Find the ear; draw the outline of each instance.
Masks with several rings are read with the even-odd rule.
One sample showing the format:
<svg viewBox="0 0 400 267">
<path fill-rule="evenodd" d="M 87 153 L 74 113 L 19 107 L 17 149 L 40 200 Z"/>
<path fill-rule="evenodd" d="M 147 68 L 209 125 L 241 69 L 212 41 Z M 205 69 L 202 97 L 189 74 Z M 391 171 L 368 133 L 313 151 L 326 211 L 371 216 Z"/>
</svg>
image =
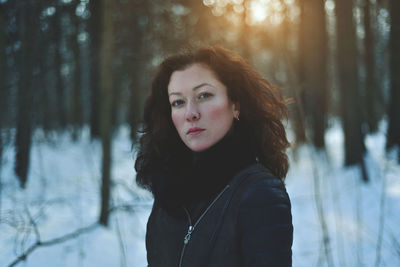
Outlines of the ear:
<svg viewBox="0 0 400 267">
<path fill-rule="evenodd" d="M 235 118 L 238 118 L 240 113 L 240 104 L 239 102 L 235 102 L 234 104 L 233 102 L 232 108 L 233 114 Z"/>
</svg>

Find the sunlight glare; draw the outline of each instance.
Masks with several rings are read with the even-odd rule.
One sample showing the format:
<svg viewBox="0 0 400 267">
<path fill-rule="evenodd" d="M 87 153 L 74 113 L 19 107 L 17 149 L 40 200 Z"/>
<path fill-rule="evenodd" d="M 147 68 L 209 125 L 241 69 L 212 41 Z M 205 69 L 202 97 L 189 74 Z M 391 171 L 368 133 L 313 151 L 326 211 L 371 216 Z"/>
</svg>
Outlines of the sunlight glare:
<svg viewBox="0 0 400 267">
<path fill-rule="evenodd" d="M 215 4 L 215 0 L 203 0 L 203 4 L 206 6 L 211 6 Z"/>
<path fill-rule="evenodd" d="M 203 0 L 204 5 L 209 6 L 214 16 L 230 15 L 231 11 L 234 14 L 241 14 L 246 13 L 245 19 L 245 23 L 252 25 L 261 24 L 265 22 L 277 26 L 283 23 L 284 19 L 288 17 L 287 19 L 293 21 L 297 19 L 298 15 L 298 10 L 296 10 L 295 0 L 220 0 Z M 332 0 L 325 0 L 328 2 L 332 2 Z M 232 23 L 231 19 L 228 20 Z M 236 22 L 232 24 L 236 24 Z"/>
<path fill-rule="evenodd" d="M 218 17 L 219 16 L 223 15 L 225 11 L 225 9 L 224 8 L 219 6 L 216 6 L 212 8 L 212 13 L 213 15 Z"/>
<path fill-rule="evenodd" d="M 331 0 L 327 0 L 325 3 L 325 10 L 328 12 L 332 12 L 335 8 L 335 3 Z"/>
<path fill-rule="evenodd" d="M 281 2 L 279 1 L 275 1 L 273 2 L 272 3 L 272 7 L 274 10 L 275 11 L 282 12 L 284 8 Z"/>
<path fill-rule="evenodd" d="M 216 4 L 217 6 L 223 8 L 227 6 L 229 1 L 230 0 L 218 0 Z"/>
<path fill-rule="evenodd" d="M 274 13 L 270 18 L 270 22 L 274 25 L 278 25 L 282 23 L 283 21 L 283 16 L 279 13 Z"/>
<path fill-rule="evenodd" d="M 267 16 L 267 14 L 265 6 L 258 2 L 252 2 L 250 8 L 253 18 L 255 22 L 260 22 L 264 21 Z"/>
<path fill-rule="evenodd" d="M 244 9 L 243 5 L 234 5 L 233 9 L 235 12 L 240 14 L 241 13 L 245 10 Z"/>
<path fill-rule="evenodd" d="M 236 5 L 241 5 L 243 2 L 243 0 L 231 0 L 231 4 L 232 3 Z"/>
</svg>

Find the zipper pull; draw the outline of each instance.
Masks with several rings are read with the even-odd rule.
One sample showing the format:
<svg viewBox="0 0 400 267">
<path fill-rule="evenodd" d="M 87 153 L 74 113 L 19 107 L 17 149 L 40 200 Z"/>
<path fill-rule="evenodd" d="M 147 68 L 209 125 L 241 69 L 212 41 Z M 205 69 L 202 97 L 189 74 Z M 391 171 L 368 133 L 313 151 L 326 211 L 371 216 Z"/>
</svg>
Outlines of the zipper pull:
<svg viewBox="0 0 400 267">
<path fill-rule="evenodd" d="M 191 235 L 194 229 L 194 228 L 193 226 L 189 226 L 187 234 L 184 239 L 184 244 L 186 245 L 189 241 L 191 239 Z"/>
</svg>

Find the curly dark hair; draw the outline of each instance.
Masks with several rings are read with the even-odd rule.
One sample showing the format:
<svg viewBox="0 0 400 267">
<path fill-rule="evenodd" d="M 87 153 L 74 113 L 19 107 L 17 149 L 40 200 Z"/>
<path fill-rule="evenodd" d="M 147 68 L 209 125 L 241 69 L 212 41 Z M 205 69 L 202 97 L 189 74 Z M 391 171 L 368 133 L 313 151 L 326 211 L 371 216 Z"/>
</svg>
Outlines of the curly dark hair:
<svg viewBox="0 0 400 267">
<path fill-rule="evenodd" d="M 216 76 L 227 88 L 229 100 L 240 105 L 240 125 L 247 133 L 251 135 L 257 149 L 256 154 L 258 161 L 266 167 L 276 176 L 284 180 L 289 167 L 288 159 L 285 151 L 289 146 L 282 120 L 287 118 L 287 108 L 284 100 L 279 90 L 265 79 L 241 58 L 233 55 L 231 51 L 218 47 L 213 46 L 202 48 L 194 52 L 186 52 L 166 58 L 161 64 L 153 81 L 150 95 L 145 102 L 144 117 L 138 145 L 135 166 L 137 173 L 136 182 L 143 187 L 151 189 L 151 178 L 150 173 L 153 166 L 152 162 L 167 159 L 173 154 L 185 153 L 186 147 L 180 138 L 173 124 L 171 117 L 171 109 L 168 97 L 168 86 L 172 72 L 183 70 L 196 63 L 203 64 L 210 68 Z"/>
</svg>

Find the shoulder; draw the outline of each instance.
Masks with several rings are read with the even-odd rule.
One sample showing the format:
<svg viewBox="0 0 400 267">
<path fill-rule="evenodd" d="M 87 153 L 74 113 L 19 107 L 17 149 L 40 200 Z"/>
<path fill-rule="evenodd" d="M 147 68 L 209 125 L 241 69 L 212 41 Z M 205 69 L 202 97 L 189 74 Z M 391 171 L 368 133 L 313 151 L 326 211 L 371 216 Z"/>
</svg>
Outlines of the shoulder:
<svg viewBox="0 0 400 267">
<path fill-rule="evenodd" d="M 259 165 L 246 179 L 246 183 L 239 195 L 239 201 L 237 219 L 237 230 L 241 253 L 242 260 L 245 266 L 291 266 L 291 249 L 293 238 L 293 229 L 290 200 L 285 188 L 283 181 L 276 177 L 267 169 Z"/>
<path fill-rule="evenodd" d="M 240 201 L 241 205 L 261 204 L 274 204 L 281 203 L 290 206 L 290 201 L 283 181 L 277 177 L 272 174 L 269 170 L 260 164 L 256 164 L 247 168 L 244 172 L 248 173 L 240 196 Z"/>
<path fill-rule="evenodd" d="M 239 194 L 238 211 L 238 220 L 239 224 L 247 228 L 258 227 L 265 227 L 268 225 L 291 225 L 292 218 L 291 211 L 291 203 L 284 184 L 283 181 L 276 177 L 267 169 L 260 165 L 256 167 L 256 171 L 250 173 L 246 180 L 245 184 Z"/>
</svg>

